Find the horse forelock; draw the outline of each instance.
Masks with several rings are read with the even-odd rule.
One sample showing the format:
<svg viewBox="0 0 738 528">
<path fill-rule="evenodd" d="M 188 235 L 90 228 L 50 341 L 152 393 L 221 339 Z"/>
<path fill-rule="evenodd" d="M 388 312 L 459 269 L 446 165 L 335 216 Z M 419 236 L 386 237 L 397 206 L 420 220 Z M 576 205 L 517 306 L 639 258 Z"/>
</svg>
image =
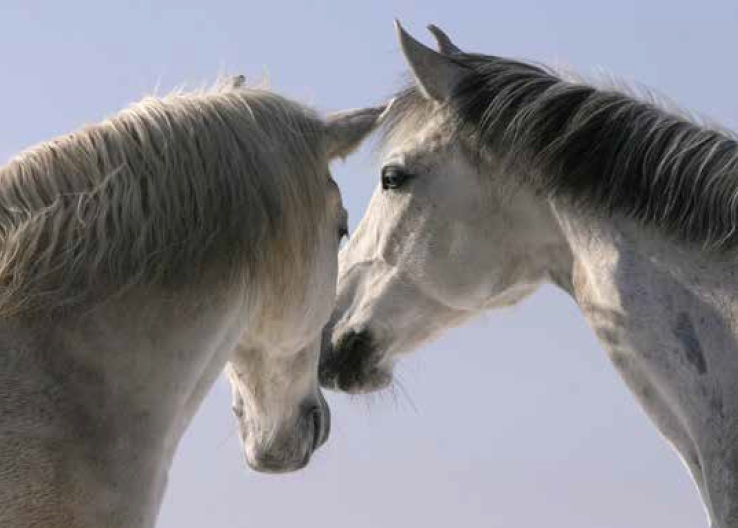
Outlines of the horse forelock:
<svg viewBox="0 0 738 528">
<path fill-rule="evenodd" d="M 245 89 L 238 83 L 222 83 L 213 90 L 145 99 L 105 121 L 23 152 L 0 170 L 0 313 L 11 313 L 73 305 L 93 296 L 143 285 L 182 286 L 196 281 L 217 266 L 230 281 L 258 281 L 260 274 L 289 277 L 302 272 L 300 265 L 315 248 L 326 209 L 326 166 L 322 122 L 309 110 L 268 91 Z"/>
<path fill-rule="evenodd" d="M 452 123 L 454 137 L 471 148 L 472 152 L 488 156 L 512 185 L 529 185 L 539 191 L 596 215 L 620 215 L 634 220 L 678 241 L 717 251 L 734 248 L 738 243 L 738 141 L 733 133 L 699 120 L 662 97 L 611 78 L 605 82 L 589 83 L 570 73 L 562 73 L 542 66 L 495 57 L 461 53 L 453 58 L 469 71 L 457 85 L 448 102 L 441 104 L 429 102 L 413 87 L 400 92 L 384 125 L 384 145 L 400 141 L 426 122 L 430 113 L 442 114 L 442 127 Z"/>
</svg>

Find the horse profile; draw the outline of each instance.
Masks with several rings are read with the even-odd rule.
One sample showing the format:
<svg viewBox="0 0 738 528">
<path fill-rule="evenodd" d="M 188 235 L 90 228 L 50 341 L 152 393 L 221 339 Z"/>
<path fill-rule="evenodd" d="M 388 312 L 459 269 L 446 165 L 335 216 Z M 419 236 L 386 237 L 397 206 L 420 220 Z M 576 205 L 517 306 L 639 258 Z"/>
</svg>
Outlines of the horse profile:
<svg viewBox="0 0 738 528">
<path fill-rule="evenodd" d="M 396 97 L 386 116 L 381 181 L 352 239 L 339 256 L 339 288 L 336 309 L 327 328 L 320 373 L 323 386 L 351 392 L 378 390 L 391 382 L 393 365 L 401 354 L 487 310 L 519 302 L 544 282 L 551 282 L 570 294 L 599 338 L 617 370 L 660 431 L 677 450 L 696 483 L 714 528 L 738 528 L 738 295 L 736 250 L 738 245 L 738 140 L 731 133 L 699 124 L 658 104 L 612 88 L 599 88 L 561 76 L 545 68 L 503 58 L 462 52 L 439 28 L 431 27 L 440 51 L 425 47 L 399 28 L 401 45 L 416 82 Z"/>
<path fill-rule="evenodd" d="M 238 79 L 205 91 L 145 99 L 103 122 L 42 144 L 18 155 L 0 170 L 0 522 L 1 526 L 64 528 L 146 528 L 154 524 L 176 445 L 207 391 L 230 358 L 229 377 L 238 394 L 242 438 L 249 465 L 264 471 L 286 471 L 303 467 L 328 434 L 328 410 L 317 383 L 319 335 L 333 308 L 339 239 L 345 228 L 345 212 L 327 163 L 334 157 L 347 155 L 371 129 L 381 109 L 356 110 L 323 119 L 309 109 L 266 90 L 248 89 Z"/>
</svg>

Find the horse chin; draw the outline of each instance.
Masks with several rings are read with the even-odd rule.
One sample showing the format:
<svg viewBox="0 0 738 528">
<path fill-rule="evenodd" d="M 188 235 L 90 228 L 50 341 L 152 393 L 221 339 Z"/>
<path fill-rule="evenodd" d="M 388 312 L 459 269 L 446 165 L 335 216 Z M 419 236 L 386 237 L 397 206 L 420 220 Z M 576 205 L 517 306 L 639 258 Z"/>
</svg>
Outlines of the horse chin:
<svg viewBox="0 0 738 528">
<path fill-rule="evenodd" d="M 310 460 L 312 452 L 308 448 L 302 457 L 295 459 L 286 459 L 278 454 L 273 454 L 267 451 L 251 450 L 245 450 L 247 465 L 254 470 L 262 473 L 279 474 L 297 471 L 306 467 Z"/>
</svg>

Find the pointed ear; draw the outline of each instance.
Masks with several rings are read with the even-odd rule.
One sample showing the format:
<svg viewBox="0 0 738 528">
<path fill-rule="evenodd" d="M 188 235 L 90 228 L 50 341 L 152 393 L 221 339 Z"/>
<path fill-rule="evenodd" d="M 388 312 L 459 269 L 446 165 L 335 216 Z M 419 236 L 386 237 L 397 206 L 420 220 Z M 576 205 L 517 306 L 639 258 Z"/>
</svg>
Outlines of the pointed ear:
<svg viewBox="0 0 738 528">
<path fill-rule="evenodd" d="M 390 104 L 376 107 L 345 111 L 331 114 L 325 119 L 325 128 L 327 136 L 328 153 L 329 159 L 347 156 L 357 148 L 365 138 L 381 121 L 389 108 Z"/>
<path fill-rule="evenodd" d="M 439 52 L 445 55 L 451 55 L 460 54 L 464 52 L 459 47 L 455 45 L 448 35 L 436 25 L 430 23 L 428 29 L 433 35 L 436 40 Z"/>
<path fill-rule="evenodd" d="M 450 96 L 453 88 L 465 74 L 468 70 L 452 59 L 427 47 L 410 36 L 396 20 L 396 27 L 402 50 L 416 81 L 417 86 L 425 96 L 439 102 L 446 101 Z"/>
</svg>

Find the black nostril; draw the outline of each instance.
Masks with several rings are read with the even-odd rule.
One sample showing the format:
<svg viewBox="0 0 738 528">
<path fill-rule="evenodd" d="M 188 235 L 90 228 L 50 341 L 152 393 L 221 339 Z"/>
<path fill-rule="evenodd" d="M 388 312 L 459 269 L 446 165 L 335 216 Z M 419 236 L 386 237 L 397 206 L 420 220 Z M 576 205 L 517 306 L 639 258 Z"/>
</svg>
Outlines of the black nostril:
<svg viewBox="0 0 738 528">
<path fill-rule="evenodd" d="M 371 354 L 373 347 L 373 340 L 371 334 L 368 330 L 355 331 L 351 330 L 340 336 L 333 350 L 333 361 L 339 364 L 343 364 L 355 362 L 363 360 Z"/>
<path fill-rule="evenodd" d="M 321 385 L 330 389 L 348 390 L 360 383 L 360 379 L 373 368 L 377 358 L 375 357 L 376 343 L 371 332 L 367 328 L 358 331 L 350 330 L 340 335 L 331 349 L 326 351 L 321 359 L 319 371 Z"/>
<path fill-rule="evenodd" d="M 316 407 L 311 410 L 310 420 L 311 419 L 313 427 L 313 440 L 312 447 L 311 451 L 315 451 L 321 445 L 322 437 L 322 424 L 320 408 Z"/>
<path fill-rule="evenodd" d="M 336 349 L 339 351 L 343 350 L 346 351 L 352 351 L 359 352 L 369 347 L 371 343 L 371 336 L 369 330 L 363 329 L 365 330 L 355 331 L 351 330 L 340 337 L 337 343 Z"/>
<path fill-rule="evenodd" d="M 360 370 L 368 364 L 371 360 L 373 353 L 374 346 L 371 334 L 368 330 L 364 330 L 357 332 L 351 331 L 340 338 L 336 348 L 336 352 L 340 357 L 339 362 L 343 369 L 354 371 Z"/>
</svg>

